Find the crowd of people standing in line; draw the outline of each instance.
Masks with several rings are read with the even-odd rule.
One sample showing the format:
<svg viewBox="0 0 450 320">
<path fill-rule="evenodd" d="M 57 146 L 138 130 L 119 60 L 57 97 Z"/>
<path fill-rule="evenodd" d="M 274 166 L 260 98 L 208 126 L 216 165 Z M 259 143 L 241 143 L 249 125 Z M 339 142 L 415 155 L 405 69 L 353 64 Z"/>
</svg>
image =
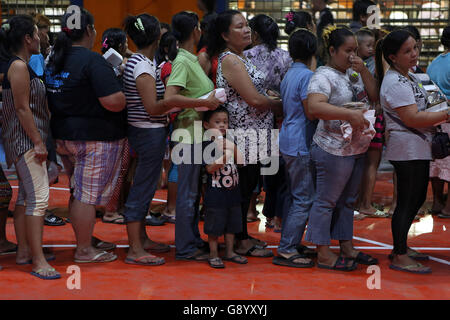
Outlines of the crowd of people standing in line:
<svg viewBox="0 0 450 320">
<path fill-rule="evenodd" d="M 15 166 L 19 180 L 19 194 L 14 215 L 17 244 L 17 264 L 32 264 L 32 274 L 42 279 L 57 279 L 62 276 L 49 264 L 56 256 L 42 249 L 43 225 L 47 215 L 50 165 L 57 158 L 47 159 L 52 149 L 58 153 L 70 178 L 71 197 L 68 206 L 77 244 L 74 256 L 75 263 L 110 262 L 116 260 L 115 245 L 93 237 L 97 206 L 106 206 L 105 222 L 126 224 L 129 246 L 125 263 L 146 266 L 162 265 L 166 260 L 153 254 L 171 251 L 169 246 L 150 239 L 146 229 L 149 220 L 158 223 L 149 212 L 163 165 L 167 168 L 169 184 L 168 204 L 162 218 L 175 224 L 176 260 L 207 261 L 212 268 L 225 268 L 224 261 L 247 265 L 247 257 L 273 258 L 273 264 L 299 268 L 314 267 L 351 272 L 360 264 L 379 264 L 377 259 L 352 247 L 354 208 L 369 215 L 380 216 L 370 203 L 384 144 L 386 157 L 396 169 L 396 203 L 392 218 L 393 249 L 390 268 L 419 274 L 430 273 L 431 269 L 417 262 L 429 257 L 407 247 L 408 231 L 425 200 L 430 173 L 431 141 L 435 124 L 448 122 L 448 112 L 426 112 L 428 95 L 416 74 L 419 54 L 417 36 L 409 29 L 373 30 L 366 28 L 368 0 L 357 0 L 352 27 L 336 26 L 325 1 L 312 1 L 320 16 L 317 26 L 309 12 L 290 12 L 286 17 L 286 31 L 289 35 L 289 52 L 277 47 L 280 29 L 271 17 L 260 14 L 248 21 L 241 12 L 233 10 L 205 15 L 202 23 L 194 12 L 179 12 L 168 26 L 146 13 L 126 18 L 123 29 L 108 29 L 102 36 L 103 53 L 112 48 L 125 57 L 122 65 L 114 69 L 101 55 L 92 51 L 97 35 L 93 17 L 86 9 L 81 9 L 81 29 L 71 29 L 68 25 L 69 13 L 62 18 L 62 29 L 50 51 L 41 47 L 44 38 L 35 19 L 26 15 L 17 15 L 2 25 L 0 32 L 0 56 L 3 81 L 2 136 L 8 166 Z M 266 200 L 264 212 L 269 221 L 279 221 L 281 240 L 275 258 L 265 242 L 250 236 L 247 229 L 248 214 L 252 211 L 254 192 L 261 188 L 261 172 L 270 157 L 276 157 L 280 165 L 277 175 L 263 177 Z M 447 50 L 429 66 L 429 76 L 450 99 L 449 68 L 450 26 L 443 30 L 442 43 Z M 450 213 L 442 198 L 443 181 L 449 181 L 446 160 L 433 164 L 431 171 L 438 207 L 444 217 Z M 228 129 L 258 131 L 257 143 L 251 143 L 238 134 L 230 141 L 226 135 Z M 11 196 L 11 189 L 2 172 L 2 209 L 6 212 Z M 213 150 L 213 160 L 200 163 L 194 160 L 196 151 Z M 199 236 L 200 198 L 204 209 L 206 242 Z M 278 156 L 269 138 L 272 129 L 280 129 Z M 184 162 L 176 165 L 170 161 L 171 149 L 182 150 Z M 214 135 L 208 142 L 194 126 L 197 122 Z M 0 220 L 0 241 L 7 244 L 5 229 L 6 214 Z M 219 257 L 218 237 L 225 235 L 225 256 Z M 370 124 L 365 115 L 368 109 L 375 110 L 376 122 Z M 223 104 L 215 94 L 218 88 L 224 89 L 227 101 Z M 330 249 L 331 239 L 340 241 L 339 255 Z M 138 49 L 133 54 L 128 48 L 127 35 Z M 318 248 L 313 250 L 301 244 L 303 237 Z M 28 62 L 37 55 L 39 68 Z M 183 137 L 175 133 L 181 130 L 188 134 Z"/>
</svg>

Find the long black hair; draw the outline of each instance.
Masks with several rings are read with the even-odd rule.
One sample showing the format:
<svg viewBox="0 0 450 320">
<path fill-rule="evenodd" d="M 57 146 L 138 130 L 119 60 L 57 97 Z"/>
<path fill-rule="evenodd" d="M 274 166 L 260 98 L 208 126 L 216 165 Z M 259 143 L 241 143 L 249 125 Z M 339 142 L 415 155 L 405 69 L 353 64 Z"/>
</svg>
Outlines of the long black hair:
<svg viewBox="0 0 450 320">
<path fill-rule="evenodd" d="M 155 58 L 158 65 L 159 65 L 163 62 L 166 61 L 166 55 L 170 61 L 174 61 L 176 57 L 178 52 L 177 45 L 177 40 L 174 35 L 170 32 L 165 32 L 167 33 L 164 33 L 160 40 L 158 49 L 155 55 Z"/>
<path fill-rule="evenodd" d="M 250 20 L 249 23 L 250 28 L 258 34 L 262 41 L 269 49 L 271 51 L 275 50 L 277 46 L 277 41 L 280 36 L 280 33 L 278 25 L 272 18 L 268 16 L 263 14 L 259 14 Z"/>
<path fill-rule="evenodd" d="M 0 59 L 7 61 L 11 59 L 12 55 L 22 49 L 24 37 L 28 35 L 32 38 L 35 30 L 35 23 L 32 17 L 28 15 L 17 15 L 8 20 L 8 22 L 3 24 L 0 29 Z"/>
<path fill-rule="evenodd" d="M 124 30 L 117 28 L 112 28 L 105 30 L 105 31 L 102 36 L 102 53 L 106 53 L 110 48 L 112 48 L 118 52 L 120 53 L 121 49 L 122 51 L 127 41 L 127 36 Z"/>
<path fill-rule="evenodd" d="M 201 38 L 197 47 L 197 51 L 199 51 L 204 48 L 207 44 L 208 34 L 209 33 L 211 24 L 214 23 L 215 20 L 217 16 L 217 13 L 213 12 L 204 16 L 201 22 L 201 26 L 202 34 Z"/>
<path fill-rule="evenodd" d="M 199 21 L 198 15 L 196 13 L 183 11 L 173 16 L 172 21 L 172 32 L 178 41 L 182 43 L 188 40 L 192 33 L 198 25 Z"/>
<path fill-rule="evenodd" d="M 384 38 L 380 40 L 377 44 L 376 51 L 376 64 L 377 78 L 380 89 L 384 76 L 384 69 L 383 67 L 382 56 L 391 67 L 394 64 L 388 56 L 397 54 L 403 45 L 410 37 L 413 38 L 415 37 L 409 32 L 405 30 L 397 30 L 390 33 Z"/>
<path fill-rule="evenodd" d="M 216 17 L 215 21 L 211 24 L 208 35 L 208 48 L 207 52 L 210 57 L 213 57 L 217 55 L 226 48 L 226 43 L 223 37 L 222 38 L 222 33 L 227 33 L 232 23 L 233 17 L 238 14 L 241 14 L 241 12 L 236 10 L 227 10 Z"/>
<path fill-rule="evenodd" d="M 141 14 L 137 16 L 129 16 L 125 19 L 123 23 L 125 31 L 131 39 L 136 45 L 138 49 L 142 49 L 149 46 L 159 39 L 161 31 L 159 20 L 155 17 L 148 14 Z"/>
<path fill-rule="evenodd" d="M 72 17 L 73 13 L 66 13 L 62 18 L 61 25 L 62 31 L 58 33 L 53 49 L 53 53 L 50 57 L 48 66 L 52 71 L 53 74 L 58 74 L 63 71 L 64 66 L 66 57 L 68 52 L 71 49 L 73 42 L 81 41 L 86 32 L 88 27 L 93 28 L 94 24 L 94 18 L 91 13 L 84 8 L 80 8 L 80 28 L 69 28 L 67 22 Z"/>
<path fill-rule="evenodd" d="M 450 26 L 446 26 L 448 27 L 445 27 L 442 33 L 441 40 L 442 45 L 446 48 L 449 49 L 450 47 Z"/>
<path fill-rule="evenodd" d="M 289 35 L 297 28 L 300 28 L 309 29 L 309 27 L 313 25 L 313 22 L 311 14 L 305 11 L 297 11 L 299 12 L 290 11 L 286 16 L 286 20 L 284 32 Z"/>
</svg>

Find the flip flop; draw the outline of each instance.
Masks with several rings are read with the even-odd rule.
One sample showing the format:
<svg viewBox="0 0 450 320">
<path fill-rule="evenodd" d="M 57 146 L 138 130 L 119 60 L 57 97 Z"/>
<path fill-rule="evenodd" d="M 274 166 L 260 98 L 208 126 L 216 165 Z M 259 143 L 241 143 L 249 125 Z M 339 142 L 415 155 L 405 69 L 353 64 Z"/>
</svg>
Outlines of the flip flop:
<svg viewBox="0 0 450 320">
<path fill-rule="evenodd" d="M 160 243 L 156 243 L 156 245 L 154 247 L 150 248 L 144 248 L 144 250 L 151 251 L 157 253 L 165 253 L 170 251 L 170 246 L 169 246 L 165 244 Z"/>
<path fill-rule="evenodd" d="M 443 213 L 439 214 L 438 213 L 438 217 L 444 219 L 450 219 L 450 215 L 442 214 Z"/>
<path fill-rule="evenodd" d="M 354 258 L 349 258 L 360 264 L 367 265 L 375 265 L 379 264 L 378 259 L 374 258 L 369 255 L 362 252 L 359 252 L 357 256 Z"/>
<path fill-rule="evenodd" d="M 399 271 L 403 271 L 418 274 L 429 274 L 432 272 L 431 268 L 427 267 L 423 270 L 411 270 L 414 268 L 418 268 L 425 267 L 421 264 L 419 263 L 415 265 L 410 265 L 403 267 L 396 266 L 392 264 L 390 264 L 389 268 L 393 270 Z"/>
<path fill-rule="evenodd" d="M 385 218 L 389 216 L 389 215 L 384 212 L 385 211 L 378 210 L 374 213 L 369 213 L 361 211 L 360 210 L 360 214 L 362 214 L 369 218 Z"/>
<path fill-rule="evenodd" d="M 16 253 L 17 253 L 17 246 L 16 244 L 15 248 L 12 248 L 2 252 L 0 252 L 0 256 L 13 254 Z"/>
<path fill-rule="evenodd" d="M 135 259 L 127 258 L 125 259 L 125 263 L 129 264 L 147 266 L 156 266 L 165 264 L 165 260 L 164 258 L 160 258 L 150 255 L 146 256 L 145 256 Z M 141 261 L 148 258 L 154 258 L 153 261 L 147 262 L 143 262 Z"/>
<path fill-rule="evenodd" d="M 39 269 L 35 271 L 32 271 L 30 274 L 44 280 L 51 280 L 60 279 L 61 277 L 61 275 L 59 273 L 55 275 L 51 276 L 45 276 L 41 274 L 39 274 L 43 272 L 44 271 L 50 271 L 52 272 L 57 271 L 53 268 L 50 268 L 46 269 Z"/>
<path fill-rule="evenodd" d="M 114 224 L 123 225 L 125 224 L 125 218 L 123 216 L 119 216 L 121 217 L 118 217 L 108 221 L 109 220 L 105 220 L 103 216 L 102 221 L 104 223 Z M 122 220 L 122 222 L 117 222 L 118 220 Z"/>
<path fill-rule="evenodd" d="M 223 263 L 222 258 L 221 260 L 218 256 L 217 258 L 212 258 L 208 259 L 208 264 L 213 268 L 217 269 L 221 269 L 225 268 L 225 265 Z M 216 263 L 218 264 L 213 264 Z"/>
<path fill-rule="evenodd" d="M 246 253 L 242 254 L 244 256 L 260 258 L 266 258 L 273 257 L 273 252 L 269 250 L 265 249 L 262 248 L 256 245 L 255 245 L 249 249 Z M 264 250 L 266 253 L 263 255 L 262 256 L 258 255 L 253 255 L 253 252 L 257 250 Z"/>
<path fill-rule="evenodd" d="M 193 255 L 185 257 L 176 257 L 176 260 L 187 261 L 196 261 L 198 262 L 203 261 L 207 261 L 209 258 L 209 253 L 206 252 L 200 249 L 193 254 Z"/>
<path fill-rule="evenodd" d="M 299 244 L 296 248 L 296 249 L 300 255 L 301 254 L 304 255 L 309 258 L 313 258 L 317 257 L 318 254 L 317 253 L 314 249 L 311 249 L 306 246 Z"/>
<path fill-rule="evenodd" d="M 234 256 L 230 258 L 225 257 L 221 258 L 225 261 L 234 262 L 232 263 L 241 264 L 247 264 L 248 262 L 248 260 L 244 257 L 240 255 L 234 255 Z M 244 259 L 246 260 L 243 260 Z"/>
<path fill-rule="evenodd" d="M 290 257 L 291 258 L 286 258 L 281 256 L 277 256 L 273 258 L 273 264 L 281 266 L 293 267 L 298 268 L 309 268 L 314 267 L 314 263 L 315 262 L 311 261 L 308 263 L 298 263 L 294 262 L 296 259 L 303 258 L 303 259 L 308 258 L 305 255 L 297 254 Z"/>
<path fill-rule="evenodd" d="M 175 216 L 171 216 L 163 214 L 161 216 L 163 220 L 164 218 L 165 222 L 175 224 L 176 222 L 176 218 Z"/>
<path fill-rule="evenodd" d="M 90 260 L 85 260 L 75 259 L 73 260 L 77 263 L 105 263 L 115 261 L 117 258 L 118 257 L 114 254 L 106 252 L 108 251 L 103 251 L 95 256 Z M 108 259 L 104 260 L 100 260 L 98 259 L 106 255 L 110 255 L 112 256 Z"/>
<path fill-rule="evenodd" d="M 417 261 L 427 261 L 429 260 L 429 256 L 418 252 L 413 251 L 411 254 L 408 254 L 408 257 L 413 259 Z M 394 258 L 394 254 L 392 253 L 388 255 L 388 258 L 392 261 Z"/>
<path fill-rule="evenodd" d="M 333 266 L 324 265 L 324 264 L 317 263 L 318 268 L 326 269 L 330 270 L 345 271 L 349 272 L 350 271 L 354 271 L 357 267 L 357 262 L 353 259 L 351 259 L 340 256 L 338 258 Z M 348 262 L 353 262 L 352 265 L 348 266 Z"/>
<path fill-rule="evenodd" d="M 115 249 L 116 247 L 116 245 L 115 244 L 103 241 L 99 241 L 97 244 L 93 245 L 96 249 L 104 250 L 105 251 L 110 251 Z"/>
</svg>

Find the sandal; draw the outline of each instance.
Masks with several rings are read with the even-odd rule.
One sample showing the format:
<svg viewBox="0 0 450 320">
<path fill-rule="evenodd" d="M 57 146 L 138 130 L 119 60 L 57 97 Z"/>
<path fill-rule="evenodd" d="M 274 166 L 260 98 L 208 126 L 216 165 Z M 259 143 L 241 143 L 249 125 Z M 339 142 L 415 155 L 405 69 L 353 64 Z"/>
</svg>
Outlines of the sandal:
<svg viewBox="0 0 450 320">
<path fill-rule="evenodd" d="M 248 250 L 248 251 L 240 255 L 251 257 L 264 258 L 273 257 L 273 252 L 267 249 L 263 249 L 260 247 L 256 245 L 255 245 Z M 254 252 L 258 250 L 262 251 L 265 253 L 262 255 L 255 255 Z M 237 252 L 238 254 L 240 253 L 238 252 Z"/>
<path fill-rule="evenodd" d="M 441 214 L 443 213 L 439 214 L 438 213 L 438 217 L 442 219 L 450 219 L 450 215 L 446 214 Z"/>
<path fill-rule="evenodd" d="M 306 246 L 299 244 L 296 248 L 299 254 L 304 255 L 309 258 L 313 258 L 317 257 L 318 254 L 317 253 L 314 249 L 311 249 Z"/>
<path fill-rule="evenodd" d="M 399 271 L 403 271 L 418 274 L 429 274 L 432 272 L 431 268 L 427 267 L 424 267 L 422 264 L 418 263 L 414 265 L 403 266 L 405 267 L 403 267 L 397 266 L 393 264 L 392 264 L 388 267 L 393 270 Z M 413 270 L 416 268 L 422 268 L 422 270 Z"/>
<path fill-rule="evenodd" d="M 307 258 L 305 255 L 297 254 L 290 257 L 291 258 L 286 258 L 282 256 L 277 256 L 273 258 L 273 264 L 281 266 L 293 267 L 298 268 L 309 268 L 314 267 L 314 263 L 315 262 L 311 261 L 308 263 L 299 263 L 293 262 L 297 259 L 303 259 Z"/>
<path fill-rule="evenodd" d="M 189 261 L 207 261 L 209 258 L 209 254 L 204 251 L 205 250 L 198 249 L 193 255 L 185 257 L 176 257 L 176 260 Z"/>
<path fill-rule="evenodd" d="M 386 218 L 390 216 L 383 211 L 379 210 L 378 209 L 375 213 L 371 213 L 360 211 L 360 214 L 362 214 L 369 218 Z"/>
<path fill-rule="evenodd" d="M 263 248 L 267 247 L 268 245 L 267 243 L 261 240 L 255 238 L 249 235 L 248 234 L 248 239 L 250 239 L 255 245 L 260 247 Z"/>
<path fill-rule="evenodd" d="M 110 251 L 115 249 L 116 247 L 116 245 L 115 244 L 104 241 L 101 241 L 101 240 L 94 237 L 92 239 L 92 244 L 94 248 L 105 251 Z"/>
<path fill-rule="evenodd" d="M 246 264 L 248 263 L 248 259 L 240 255 L 234 255 L 234 256 L 230 258 L 224 257 L 223 260 L 228 261 L 239 264 Z"/>
<path fill-rule="evenodd" d="M 408 252 L 408 257 L 413 259 L 417 261 L 427 261 L 429 260 L 429 256 L 425 254 L 417 252 L 417 251 L 410 249 L 409 254 Z M 391 261 L 394 259 L 394 253 L 390 253 L 388 257 Z"/>
<path fill-rule="evenodd" d="M 225 268 L 225 266 L 222 260 L 218 257 L 214 258 L 209 258 L 208 261 L 209 265 L 213 268 L 217 269 L 221 269 Z"/>
<path fill-rule="evenodd" d="M 153 251 L 151 252 L 160 253 L 165 253 L 170 251 L 170 246 L 162 243 L 158 243 L 156 241 L 153 245 L 147 248 L 144 248 L 144 250 Z"/>
<path fill-rule="evenodd" d="M 354 258 L 348 258 L 354 260 L 355 260 L 355 262 L 360 264 L 367 265 L 375 265 L 379 264 L 378 259 L 374 258 L 371 256 L 362 252 L 359 252 L 357 256 Z"/>
<path fill-rule="evenodd" d="M 53 268 L 42 268 L 44 269 L 39 269 L 35 271 L 32 271 L 30 274 L 44 280 L 51 280 L 60 279 L 61 277 L 62 276 L 58 273 L 52 276 L 46 276 L 42 274 L 43 272 L 47 271 L 51 272 L 55 272 L 56 270 Z"/>
<path fill-rule="evenodd" d="M 114 224 L 123 225 L 125 224 L 125 219 L 123 215 L 119 215 L 118 217 L 114 218 L 111 220 L 105 220 L 105 216 L 103 216 L 102 221 L 104 223 Z"/>
<path fill-rule="evenodd" d="M 94 256 L 92 259 L 88 260 L 76 259 L 75 257 L 74 261 L 77 263 L 105 263 L 115 261 L 117 258 L 118 257 L 114 254 L 106 252 L 108 251 L 103 251 Z M 103 257 L 108 256 L 109 254 L 109 257 L 104 259 L 105 260 L 100 259 Z"/>
<path fill-rule="evenodd" d="M 339 256 L 334 265 L 330 266 L 318 263 L 317 265 L 318 267 L 319 268 L 331 270 L 344 271 L 352 271 L 356 269 L 357 267 L 357 262 L 353 259 L 347 258 L 340 256 Z M 352 265 L 348 265 L 349 262 L 352 262 Z"/>
<path fill-rule="evenodd" d="M 134 259 L 130 258 L 126 258 L 124 262 L 128 264 L 138 265 L 145 266 L 157 266 L 165 264 L 165 260 L 164 258 L 156 257 L 152 255 L 147 255 L 149 256 L 143 256 L 139 258 Z M 142 262 L 142 260 L 146 259 L 149 258 L 153 260 L 151 260 L 146 262 Z"/>
</svg>

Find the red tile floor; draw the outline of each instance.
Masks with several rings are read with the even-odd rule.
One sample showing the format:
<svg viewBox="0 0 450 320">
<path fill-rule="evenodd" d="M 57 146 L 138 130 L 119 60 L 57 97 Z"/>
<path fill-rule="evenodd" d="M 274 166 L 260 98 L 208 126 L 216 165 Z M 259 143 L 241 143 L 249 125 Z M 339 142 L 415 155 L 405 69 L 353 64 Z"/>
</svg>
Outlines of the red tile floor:
<svg viewBox="0 0 450 320">
<path fill-rule="evenodd" d="M 117 261 L 105 264 L 81 265 L 81 290 L 68 290 L 67 283 L 71 275 L 67 271 L 68 267 L 75 264 L 73 260 L 74 235 L 70 224 L 60 227 L 44 227 L 44 244 L 54 248 L 57 258 L 52 264 L 62 275 L 62 279 L 51 281 L 40 280 L 30 275 L 31 266 L 15 266 L 15 255 L 0 256 L 0 265 L 4 266 L 0 274 L 0 299 L 101 299 L 212 300 L 277 300 L 332 299 L 346 300 L 369 299 L 450 299 L 450 221 L 427 215 L 412 226 L 409 236 L 409 245 L 431 255 L 432 260 L 424 263 L 433 268 L 432 275 L 416 275 L 390 270 L 388 256 L 392 242 L 390 231 L 390 218 L 368 218 L 354 223 L 355 244 L 380 260 L 380 289 L 369 289 L 367 283 L 370 276 L 365 266 L 359 266 L 357 270 L 350 273 L 331 271 L 316 268 L 308 269 L 297 269 L 274 266 L 269 258 L 249 258 L 249 265 L 226 264 L 226 269 L 218 270 L 210 268 L 207 263 L 174 261 L 174 249 L 169 253 L 160 255 L 166 259 L 166 264 L 158 267 L 133 266 L 124 263 L 127 241 L 125 226 L 105 224 L 98 220 L 94 234 L 105 240 L 116 243 L 119 247 L 115 251 L 119 257 Z M 59 184 L 52 187 L 50 205 L 59 215 L 65 215 L 68 192 L 66 188 L 67 178 L 61 176 Z M 281 235 L 264 228 L 264 218 L 260 214 L 261 221 L 249 223 L 249 232 L 254 236 L 267 241 L 274 254 Z M 389 205 L 391 201 L 392 187 L 389 174 L 382 174 L 377 184 L 374 197 L 375 202 Z M 167 224 L 160 227 L 147 227 L 152 239 L 174 245 L 174 225 Z M 8 218 L 7 233 L 9 240 L 14 241 L 13 220 Z M 165 201 L 166 191 L 157 191 L 155 205 Z"/>
</svg>

